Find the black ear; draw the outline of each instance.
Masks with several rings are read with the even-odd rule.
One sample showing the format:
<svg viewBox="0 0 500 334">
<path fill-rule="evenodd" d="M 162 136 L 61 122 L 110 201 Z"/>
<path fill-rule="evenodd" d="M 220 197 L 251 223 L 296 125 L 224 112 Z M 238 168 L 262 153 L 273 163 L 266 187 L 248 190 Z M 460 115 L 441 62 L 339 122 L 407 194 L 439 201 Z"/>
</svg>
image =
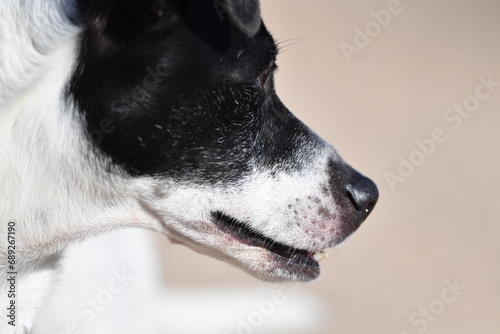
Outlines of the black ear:
<svg viewBox="0 0 500 334">
<path fill-rule="evenodd" d="M 227 14 L 231 21 L 246 34 L 251 37 L 255 35 L 258 31 L 261 25 L 261 18 L 260 11 L 259 0 L 220 0 L 219 3 L 222 7 L 223 11 Z"/>
<path fill-rule="evenodd" d="M 163 28 L 174 25 L 179 19 L 177 15 L 180 1 L 176 0 L 167 1 L 163 0 L 78 0 L 80 17 L 79 22 L 88 29 L 92 38 L 92 44 L 101 52 L 105 52 L 117 47 L 123 42 L 140 34 L 159 26 Z"/>
</svg>

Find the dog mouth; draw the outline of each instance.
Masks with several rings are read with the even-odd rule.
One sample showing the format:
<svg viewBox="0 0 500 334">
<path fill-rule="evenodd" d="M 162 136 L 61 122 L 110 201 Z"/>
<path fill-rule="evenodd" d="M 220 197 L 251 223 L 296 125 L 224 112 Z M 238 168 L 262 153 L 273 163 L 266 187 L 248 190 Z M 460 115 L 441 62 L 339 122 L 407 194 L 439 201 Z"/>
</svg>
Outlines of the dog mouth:
<svg viewBox="0 0 500 334">
<path fill-rule="evenodd" d="M 230 235 L 241 243 L 247 245 L 264 249 L 272 254 L 277 267 L 288 272 L 300 280 L 311 280 L 317 278 L 320 273 L 319 262 L 328 256 L 323 250 L 315 251 L 310 251 L 283 244 L 266 236 L 250 227 L 247 223 L 242 222 L 220 211 L 212 212 L 213 222 L 224 232 Z"/>
</svg>

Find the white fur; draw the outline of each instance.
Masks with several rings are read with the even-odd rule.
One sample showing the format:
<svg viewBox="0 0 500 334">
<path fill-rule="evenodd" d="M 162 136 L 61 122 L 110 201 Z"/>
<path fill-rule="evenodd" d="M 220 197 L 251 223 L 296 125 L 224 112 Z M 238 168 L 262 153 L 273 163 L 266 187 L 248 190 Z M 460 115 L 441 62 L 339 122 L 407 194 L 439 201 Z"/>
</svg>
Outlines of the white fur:
<svg viewBox="0 0 500 334">
<path fill-rule="evenodd" d="M 7 239 L 4 228 L 9 220 L 16 220 L 16 269 L 18 273 L 17 320 L 16 330 L 19 334 L 30 329 L 34 318 L 54 281 L 56 266 L 46 266 L 46 259 L 57 255 L 69 242 L 134 222 L 138 225 L 151 219 L 143 212 L 132 194 L 144 194 L 144 182 L 133 180 L 128 184 L 122 176 L 102 174 L 103 163 L 91 155 L 87 144 L 83 139 L 81 123 L 63 102 L 63 91 L 73 68 L 76 57 L 77 30 L 64 20 L 57 1 L 30 1 L 3 1 L 0 7 L 0 116 L 0 155 L 2 159 L 0 166 L 0 220 L 3 232 L 0 239 L 0 307 L 5 311 L 8 300 L 5 288 Z M 2 319 L 0 326 L 0 333 L 12 333 L 13 329 Z"/>
<path fill-rule="evenodd" d="M 0 158 L 0 223 L 3 229 L 0 238 L 0 309 L 6 309 L 6 237 L 4 228 L 8 221 L 15 220 L 17 224 L 16 245 L 16 267 L 18 273 L 17 325 L 15 329 L 0 320 L 0 333 L 22 333 L 29 331 L 36 316 L 50 292 L 50 288 L 56 278 L 58 257 L 69 243 L 121 227 L 139 227 L 161 232 L 200 251 L 232 262 L 258 275 L 263 275 L 274 270 L 276 279 L 288 274 L 277 269 L 268 252 L 261 248 L 243 245 L 218 229 L 210 221 L 210 211 L 221 210 L 241 220 L 251 222 L 254 228 L 279 241 L 312 251 L 331 246 L 336 240 L 323 239 L 312 222 L 325 225 L 327 221 L 334 226 L 340 222 L 335 219 L 336 208 L 330 195 L 321 195 L 321 186 L 328 185 L 327 159 L 336 156 L 332 147 L 325 145 L 321 151 L 315 152 L 314 164 L 292 174 L 283 173 L 277 178 L 257 169 L 251 176 L 230 187 L 218 188 L 147 178 L 132 178 L 111 164 L 105 157 L 94 154 L 83 132 L 83 123 L 72 104 L 64 101 L 64 90 L 75 65 L 79 30 L 68 22 L 61 10 L 62 0 L 36 1 L 2 0 L 0 7 Z M 328 208 L 328 220 L 317 212 L 320 208 Z M 293 215 L 294 208 L 300 211 L 306 216 Z"/>
</svg>

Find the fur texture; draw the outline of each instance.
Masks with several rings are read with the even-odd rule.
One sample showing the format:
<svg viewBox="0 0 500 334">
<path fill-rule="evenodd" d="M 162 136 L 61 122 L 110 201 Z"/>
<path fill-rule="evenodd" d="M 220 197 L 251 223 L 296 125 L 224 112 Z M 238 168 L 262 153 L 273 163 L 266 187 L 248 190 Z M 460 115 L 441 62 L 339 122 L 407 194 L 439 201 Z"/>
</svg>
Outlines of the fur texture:
<svg viewBox="0 0 500 334">
<path fill-rule="evenodd" d="M 0 5 L 0 157 L 0 221 L 3 228 L 8 221 L 16 220 L 16 263 L 18 274 L 18 314 L 16 332 L 23 333 L 29 330 L 55 279 L 59 255 L 69 243 L 121 227 L 137 227 L 157 231 L 200 252 L 228 261 L 265 280 L 309 280 L 319 276 L 319 267 L 312 257 L 313 252 L 336 245 L 353 232 L 372 210 L 378 195 L 375 185 L 348 166 L 333 148 L 293 116 L 280 101 L 274 90 L 273 76 L 277 51 L 273 39 L 259 19 L 258 2 L 227 1 L 223 15 L 211 1 L 88 1 L 27 1 L 5 0 Z M 7 268 L 6 237 L 3 229 L 0 242 L 0 308 L 5 309 L 8 301 L 4 292 Z M 10 333 L 14 329 L 1 321 L 0 333 Z"/>
</svg>

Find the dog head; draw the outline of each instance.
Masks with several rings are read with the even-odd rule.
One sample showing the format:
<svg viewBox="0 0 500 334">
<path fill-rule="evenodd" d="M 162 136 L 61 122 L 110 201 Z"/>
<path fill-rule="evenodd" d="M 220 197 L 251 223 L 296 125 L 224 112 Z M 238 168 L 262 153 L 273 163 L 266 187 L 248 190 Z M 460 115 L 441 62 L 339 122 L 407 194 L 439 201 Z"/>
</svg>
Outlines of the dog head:
<svg viewBox="0 0 500 334">
<path fill-rule="evenodd" d="M 94 152 L 122 171 L 123 178 L 148 180 L 152 190 L 141 199 L 142 206 L 161 222 L 161 231 L 172 239 L 199 251 L 230 262 L 261 278 L 269 280 L 311 280 L 320 274 L 315 252 L 338 244 L 357 229 L 373 208 L 378 196 L 375 184 L 351 168 L 332 147 L 297 119 L 281 102 L 274 88 L 274 76 L 278 51 L 274 40 L 261 21 L 258 1 L 224 0 L 145 0 L 103 1 L 81 0 L 67 13 L 73 23 L 81 28 L 77 65 L 67 90 L 67 100 L 74 104 L 85 126 L 85 132 Z"/>
</svg>

